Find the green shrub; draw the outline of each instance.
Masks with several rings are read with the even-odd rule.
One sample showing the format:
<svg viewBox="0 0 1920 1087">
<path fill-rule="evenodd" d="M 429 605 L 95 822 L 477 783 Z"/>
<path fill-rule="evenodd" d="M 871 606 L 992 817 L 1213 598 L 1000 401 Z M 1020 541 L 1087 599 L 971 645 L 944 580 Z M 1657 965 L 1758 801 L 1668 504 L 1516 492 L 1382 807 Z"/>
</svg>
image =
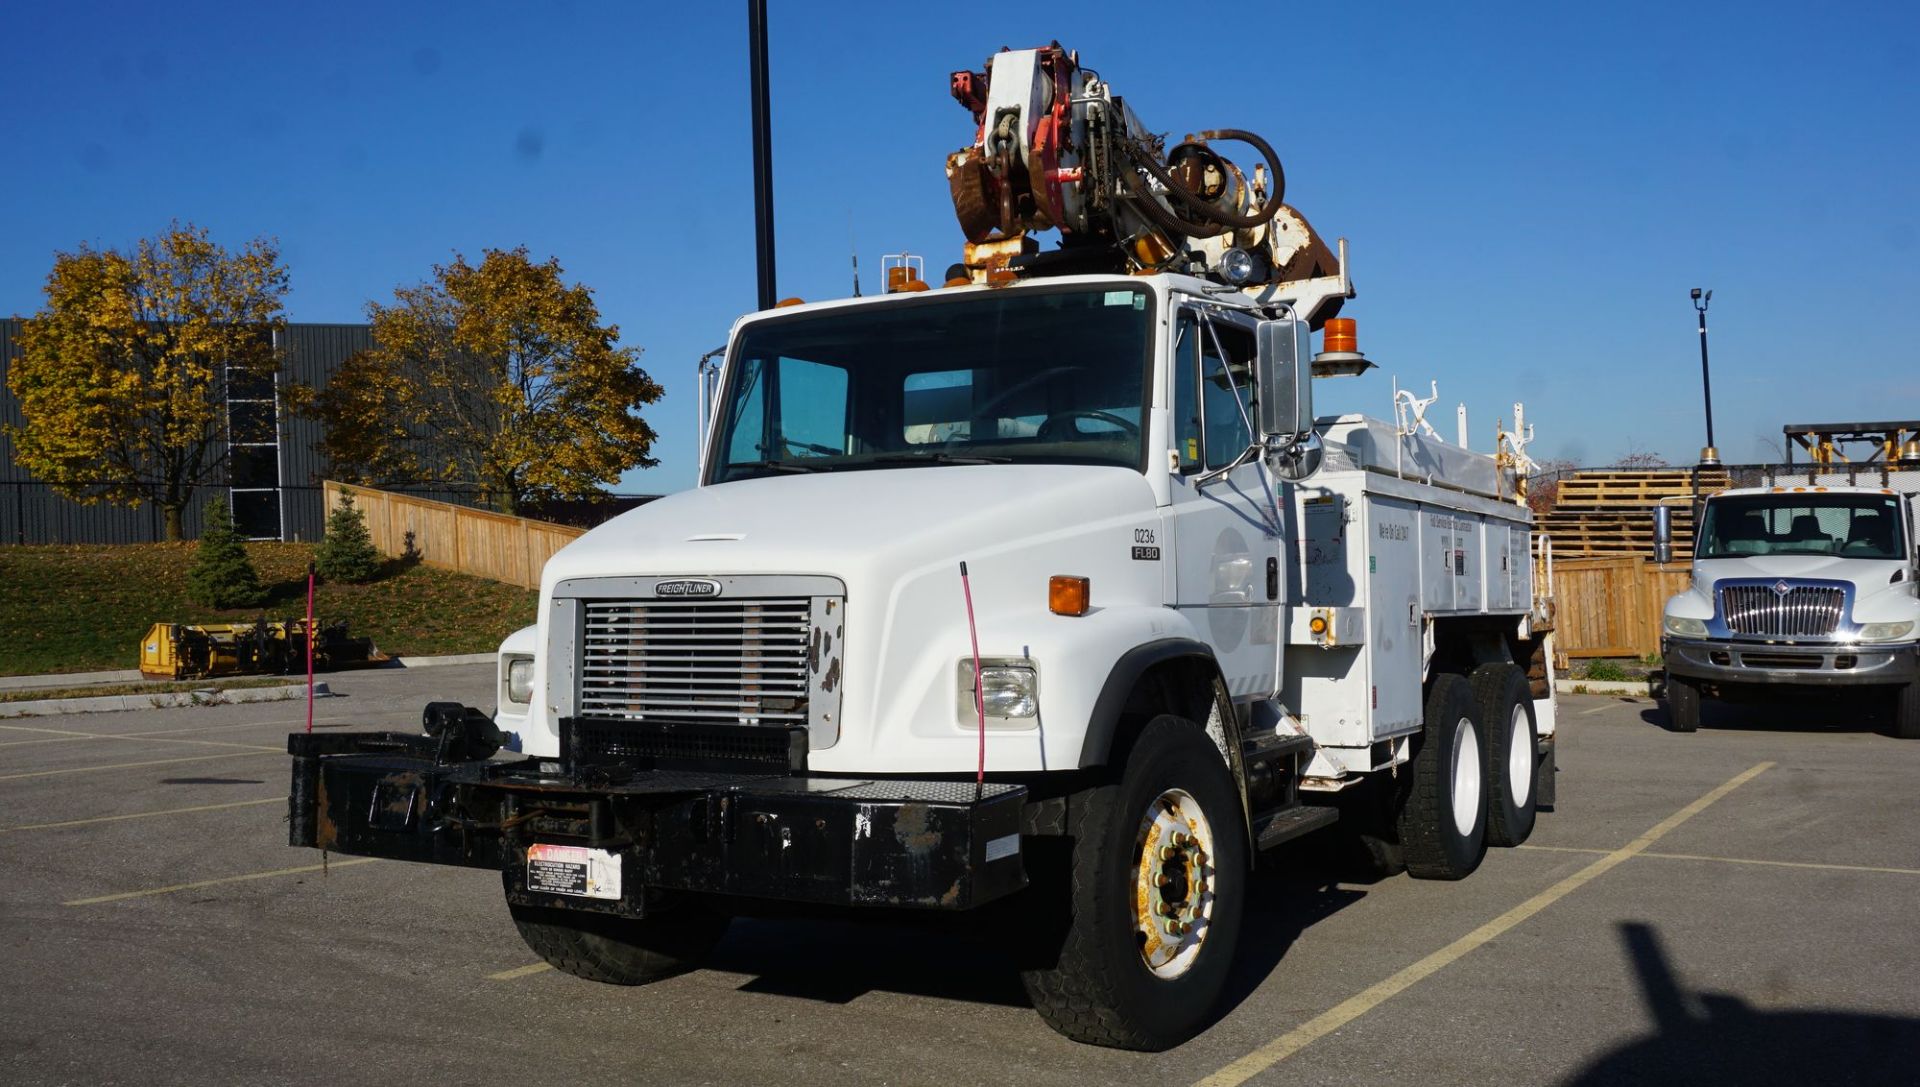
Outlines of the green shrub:
<svg viewBox="0 0 1920 1087">
<path fill-rule="evenodd" d="M 1596 681 L 1625 681 L 1631 678 L 1621 665 L 1613 661 L 1603 659 L 1591 661 L 1587 664 L 1585 678 Z"/>
<path fill-rule="evenodd" d="M 203 515 L 204 525 L 193 562 L 187 573 L 187 590 L 189 598 L 197 603 L 218 608 L 254 607 L 266 602 L 267 592 L 250 560 L 244 544 L 234 527 L 226 500 L 217 496 L 207 502 Z"/>
<path fill-rule="evenodd" d="M 329 515 L 325 535 L 315 552 L 315 568 L 320 578 L 337 583 L 360 583 L 372 580 L 381 570 L 381 558 L 371 541 L 362 512 L 353 505 L 351 494 L 343 495 L 341 504 Z"/>
</svg>

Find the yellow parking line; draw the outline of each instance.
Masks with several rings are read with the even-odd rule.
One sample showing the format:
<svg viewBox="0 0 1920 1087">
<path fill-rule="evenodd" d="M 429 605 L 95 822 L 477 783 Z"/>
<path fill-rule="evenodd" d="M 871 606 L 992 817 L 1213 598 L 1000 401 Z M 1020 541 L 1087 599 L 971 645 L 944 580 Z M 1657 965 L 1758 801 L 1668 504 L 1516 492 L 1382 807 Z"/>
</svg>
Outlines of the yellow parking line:
<svg viewBox="0 0 1920 1087">
<path fill-rule="evenodd" d="M 501 981 L 512 980 L 540 973 L 553 969 L 551 965 L 543 962 L 503 971 L 487 975 L 488 980 Z"/>
<path fill-rule="evenodd" d="M 197 733 L 267 727 L 265 723 L 247 722 L 249 723 L 191 727 L 179 729 L 151 730 L 129 733 L 100 734 L 71 732 L 59 729 L 60 735 L 37 739 L 0 741 L 0 748 L 60 742 L 75 742 L 85 740 L 118 740 L 155 738 L 187 733 Z"/>
<path fill-rule="evenodd" d="M 0 834 L 22 831 L 63 828 L 170 815 L 212 811 L 280 803 L 287 799 L 283 796 L 253 800 L 223 803 L 54 822 L 0 827 Z"/>
<path fill-rule="evenodd" d="M 1645 851 L 1640 856 L 1653 859 L 1666 859 L 1823 870 L 1920 875 L 1920 869 L 1899 867 L 1789 861 L 1721 856 Z M 1567 847 L 1524 845 L 1519 848 L 1529 850 L 1571 853 L 1608 854 L 1610 850 Z"/>
<path fill-rule="evenodd" d="M 1742 772 L 1676 812 L 1628 844 L 1609 853 L 1496 918 L 1204 1078 L 1195 1087 L 1233 1087 L 1266 1070 L 1324 1036 L 1338 1030 L 1399 993 L 1505 933 L 1587 883 L 1634 856 L 1645 852 L 1653 843 L 1751 779 L 1776 764 L 1765 761 Z"/>
<path fill-rule="evenodd" d="M 37 771 L 0 775 L 0 781 L 79 773 L 133 768 L 244 757 L 260 757 L 265 753 L 284 754 L 284 750 L 276 748 L 264 748 L 257 750 L 190 756 L 157 760 Z"/>
<path fill-rule="evenodd" d="M 132 741 L 163 744 L 187 744 L 207 746 L 240 747 L 264 751 L 285 751 L 284 746 L 272 746 L 158 736 L 146 736 L 135 734 L 122 735 L 101 735 L 52 737 L 34 740 L 12 741 L 0 745 L 4 747 L 62 742 L 101 741 Z"/>
<path fill-rule="evenodd" d="M 63 902 L 64 906 L 85 906 L 166 894 L 220 885 L 341 868 L 373 862 L 379 858 L 351 858 L 327 863 L 276 869 L 147 889 L 85 898 Z"/>
<path fill-rule="evenodd" d="M 98 735 L 70 730 L 22 726 L 0 725 L 0 730 L 50 734 L 75 738 L 90 737 Z"/>
<path fill-rule="evenodd" d="M 1920 875 L 1920 869 L 1893 867 L 1786 861 L 1670 853 L 1648 852 L 1642 855 L 1649 858 L 1700 861 L 1804 869 Z"/>
</svg>

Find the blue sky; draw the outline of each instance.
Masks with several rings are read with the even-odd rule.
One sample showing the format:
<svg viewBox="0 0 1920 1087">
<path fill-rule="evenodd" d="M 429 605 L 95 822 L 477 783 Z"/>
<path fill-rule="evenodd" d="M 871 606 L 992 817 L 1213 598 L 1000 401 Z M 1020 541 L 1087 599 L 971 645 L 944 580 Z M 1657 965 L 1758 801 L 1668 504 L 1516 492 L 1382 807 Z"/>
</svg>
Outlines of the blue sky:
<svg viewBox="0 0 1920 1087">
<path fill-rule="evenodd" d="M 1638 449 L 1686 462 L 1703 443 L 1697 341 L 1687 288 L 1711 286 L 1716 438 L 1729 460 L 1773 459 L 1782 423 L 1920 417 L 1920 184 L 1920 5 L 1246 5 L 1184 19 L 1181 5 L 1108 3 L 1077 21 L 1071 5 L 771 2 L 779 293 L 817 299 L 849 294 L 852 246 L 872 291 L 882 253 L 910 250 L 942 269 L 959 251 L 941 160 L 970 139 L 968 117 L 946 94 L 947 74 L 999 49 L 1062 41 L 1116 85 L 1150 126 L 1167 133 L 1240 126 L 1266 134 L 1286 163 L 1289 199 L 1326 235 L 1350 238 L 1362 345 L 1382 369 L 1317 388 L 1320 408 L 1390 413 L 1390 381 L 1441 384 L 1434 420 L 1451 437 L 1455 402 L 1468 403 L 1478 449 L 1519 399 L 1540 433 L 1534 454 L 1601 464 Z M 745 6 L 576 3 L 68 4 L 13 8 L 1 70 L 0 313 L 32 313 L 56 249 L 127 245 L 180 217 L 232 244 L 275 235 L 292 270 L 291 320 L 347 321 L 451 255 L 524 244 L 589 286 L 668 395 L 652 408 L 660 467 L 627 476 L 624 491 L 669 492 L 693 483 L 693 363 L 754 300 Z"/>
</svg>

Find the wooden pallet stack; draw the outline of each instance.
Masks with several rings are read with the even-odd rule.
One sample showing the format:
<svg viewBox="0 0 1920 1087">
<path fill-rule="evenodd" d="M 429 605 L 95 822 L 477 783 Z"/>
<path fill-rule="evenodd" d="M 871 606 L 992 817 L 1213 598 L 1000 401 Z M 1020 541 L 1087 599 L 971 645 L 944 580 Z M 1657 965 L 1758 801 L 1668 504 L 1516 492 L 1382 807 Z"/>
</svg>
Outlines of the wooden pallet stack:
<svg viewBox="0 0 1920 1087">
<path fill-rule="evenodd" d="M 1671 507 L 1674 558 L 1683 560 L 1692 553 L 1694 527 L 1694 481 L 1692 469 L 1648 469 L 1644 470 L 1594 470 L 1578 472 L 1560 481 L 1555 507 L 1540 520 L 1537 531 L 1550 535 L 1555 558 L 1652 558 L 1654 508 L 1663 504 Z M 1731 483 L 1723 468 L 1699 472 L 1699 493 L 1702 497 L 1726 489 Z"/>
</svg>

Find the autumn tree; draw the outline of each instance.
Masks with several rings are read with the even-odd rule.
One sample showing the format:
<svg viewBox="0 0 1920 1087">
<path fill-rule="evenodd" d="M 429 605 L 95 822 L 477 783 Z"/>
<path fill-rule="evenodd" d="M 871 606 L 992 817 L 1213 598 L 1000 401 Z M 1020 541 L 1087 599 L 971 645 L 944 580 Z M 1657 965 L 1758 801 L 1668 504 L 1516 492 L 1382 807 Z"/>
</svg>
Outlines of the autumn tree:
<svg viewBox="0 0 1920 1087">
<path fill-rule="evenodd" d="M 46 283 L 44 308 L 23 324 L 21 354 L 9 370 L 9 386 L 19 403 L 22 423 L 6 427 L 19 464 L 70 498 L 82 502 L 157 503 L 164 514 L 166 539 L 181 539 L 183 514 L 197 489 L 219 479 L 228 454 L 225 388 L 229 374 L 270 381 L 276 362 L 271 333 L 284 325 L 282 306 L 288 277 L 273 241 L 258 238 L 235 252 L 214 243 L 203 229 L 177 223 L 155 238 L 140 240 L 131 253 L 87 247 L 57 254 Z"/>
<path fill-rule="evenodd" d="M 557 260 L 534 263 L 524 248 L 486 251 L 477 267 L 458 254 L 451 264 L 435 267 L 429 283 L 397 289 L 391 305 L 368 304 L 374 347 L 346 361 L 324 388 L 311 394 L 306 407 L 324 423 L 323 451 L 337 476 L 362 483 L 404 479 L 478 483 L 502 512 L 514 513 L 530 499 L 583 497 L 613 483 L 627 470 L 658 463 L 648 452 L 657 435 L 637 411 L 660 398 L 661 388 L 637 364 L 638 350 L 618 346 L 619 328 L 602 322 L 588 287 L 566 283 Z"/>
</svg>

